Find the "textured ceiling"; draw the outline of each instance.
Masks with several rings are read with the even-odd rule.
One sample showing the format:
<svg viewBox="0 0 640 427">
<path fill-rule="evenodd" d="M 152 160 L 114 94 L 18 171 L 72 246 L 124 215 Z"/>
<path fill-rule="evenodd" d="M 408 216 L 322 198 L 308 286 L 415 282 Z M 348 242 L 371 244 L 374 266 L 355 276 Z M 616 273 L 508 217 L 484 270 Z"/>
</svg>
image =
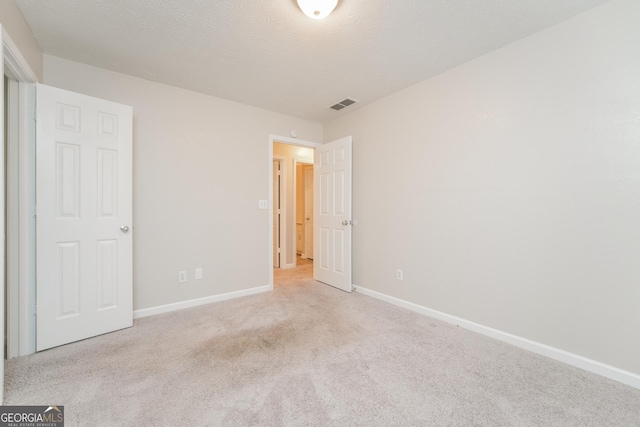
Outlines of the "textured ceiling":
<svg viewBox="0 0 640 427">
<path fill-rule="evenodd" d="M 603 0 L 341 0 L 333 14 L 324 20 L 312 20 L 304 15 L 292 0 L 16 0 L 41 47 L 45 53 L 319 122 L 325 122 L 495 49 L 527 36 L 607 1 Z M 347 97 L 358 99 L 361 103 L 339 111 L 327 108 Z"/>
</svg>

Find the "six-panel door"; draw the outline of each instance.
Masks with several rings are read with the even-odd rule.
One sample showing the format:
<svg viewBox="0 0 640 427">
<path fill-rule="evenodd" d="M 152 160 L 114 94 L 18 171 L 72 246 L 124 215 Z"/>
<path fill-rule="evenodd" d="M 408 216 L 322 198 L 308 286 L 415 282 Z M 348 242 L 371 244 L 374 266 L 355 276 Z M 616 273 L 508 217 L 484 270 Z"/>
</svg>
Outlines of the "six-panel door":
<svg viewBox="0 0 640 427">
<path fill-rule="evenodd" d="M 351 216 L 352 158 L 351 137 L 347 137 L 316 147 L 315 160 L 315 183 L 316 187 L 315 204 L 314 279 L 326 283 L 348 292 L 352 290 L 351 263 Z"/>
<path fill-rule="evenodd" d="M 37 85 L 36 181 L 37 283 L 37 351 L 132 326 L 132 111 L 130 107 L 42 85 Z"/>
</svg>

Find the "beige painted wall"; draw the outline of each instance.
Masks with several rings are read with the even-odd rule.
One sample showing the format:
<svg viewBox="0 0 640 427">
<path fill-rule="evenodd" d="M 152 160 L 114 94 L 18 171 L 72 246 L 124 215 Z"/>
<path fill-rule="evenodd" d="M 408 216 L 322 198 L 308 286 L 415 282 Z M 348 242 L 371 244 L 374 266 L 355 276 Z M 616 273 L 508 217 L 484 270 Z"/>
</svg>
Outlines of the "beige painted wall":
<svg viewBox="0 0 640 427">
<path fill-rule="evenodd" d="M 640 374 L 640 146 L 640 24 L 640 1 L 616 0 L 341 117 L 325 126 L 325 141 L 353 134 L 354 148 L 354 217 L 360 222 L 354 229 L 354 284 L 361 286 Z M 395 269 L 404 269 L 404 281 L 395 280 Z"/>
<path fill-rule="evenodd" d="M 37 77 L 40 82 L 43 78 L 43 55 L 41 50 L 21 12 L 13 0 L 0 0 L 0 23 L 7 32 L 22 54 Z"/>
<path fill-rule="evenodd" d="M 138 309 L 268 285 L 272 266 L 268 256 L 268 211 L 258 209 L 258 199 L 268 199 L 269 134 L 288 135 L 291 129 L 296 129 L 302 140 L 322 141 L 322 125 L 225 100 L 45 55 L 45 84 L 133 106 L 134 117 L 133 168 L 134 222 L 134 308 Z M 177 276 L 180 269 L 188 272 L 188 283 L 178 284 Z M 204 280 L 194 281 L 194 270 L 197 266 L 204 268 Z"/>
<path fill-rule="evenodd" d="M 294 190 L 294 177 L 295 173 L 293 168 L 294 158 L 298 160 L 313 163 L 314 149 L 279 143 L 275 142 L 273 149 L 274 156 L 280 156 L 285 158 L 284 163 L 284 168 L 286 192 L 286 252 L 283 258 L 284 262 L 281 266 L 285 268 L 285 264 L 292 267 L 295 262 L 296 250 L 296 230 L 292 223 L 292 218 L 295 218 L 296 212 L 295 205 L 293 204 Z M 313 139 L 299 138 L 314 142 L 319 141 L 320 143 L 321 139 Z"/>
</svg>

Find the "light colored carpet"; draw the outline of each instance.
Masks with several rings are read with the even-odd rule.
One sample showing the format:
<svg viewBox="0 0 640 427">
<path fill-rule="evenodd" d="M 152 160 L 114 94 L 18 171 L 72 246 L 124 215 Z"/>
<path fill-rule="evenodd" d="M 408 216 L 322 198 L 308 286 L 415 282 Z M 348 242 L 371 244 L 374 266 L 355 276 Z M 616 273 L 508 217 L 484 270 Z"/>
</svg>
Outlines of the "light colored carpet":
<svg viewBox="0 0 640 427">
<path fill-rule="evenodd" d="M 272 292 L 137 320 L 132 328 L 6 362 L 6 404 L 65 404 L 66 426 L 333 426 L 640 426 L 640 391 L 430 318 L 419 315 L 357 293 L 347 294 L 309 279 L 310 264 L 293 271 L 278 272 L 276 289 Z"/>
</svg>

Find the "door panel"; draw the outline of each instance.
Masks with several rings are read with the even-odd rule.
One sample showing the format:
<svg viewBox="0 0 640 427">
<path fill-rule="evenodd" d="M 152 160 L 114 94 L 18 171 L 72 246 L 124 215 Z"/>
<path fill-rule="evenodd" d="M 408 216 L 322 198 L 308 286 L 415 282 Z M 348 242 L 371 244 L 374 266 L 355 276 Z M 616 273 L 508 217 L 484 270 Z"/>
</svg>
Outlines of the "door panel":
<svg viewBox="0 0 640 427">
<path fill-rule="evenodd" d="M 340 230 L 336 229 L 334 232 L 334 245 L 333 263 L 335 272 L 344 274 L 345 270 L 345 262 L 344 258 L 346 234 L 347 232 L 344 230 Z"/>
<path fill-rule="evenodd" d="M 118 255 L 117 240 L 104 240 L 98 242 L 98 247 L 97 274 L 98 282 L 97 286 L 98 290 L 98 310 L 101 310 L 117 306 L 117 261 Z"/>
<path fill-rule="evenodd" d="M 128 231 L 132 221 L 132 111 L 130 107 L 42 85 L 37 85 L 36 183 L 37 229 L 36 253 L 37 271 L 37 351 L 132 326 L 132 233 Z"/>
<path fill-rule="evenodd" d="M 351 222 L 352 172 L 352 145 L 351 136 L 316 147 L 315 180 L 317 184 L 317 190 L 315 200 L 315 228 L 316 232 L 314 274 L 315 279 L 351 293 L 352 284 L 351 251 L 352 239 Z"/>
<path fill-rule="evenodd" d="M 80 312 L 79 302 L 80 282 L 80 242 L 69 242 L 65 243 L 58 243 L 57 246 L 56 268 L 58 273 L 55 278 L 56 282 L 56 291 L 59 303 L 57 313 L 58 318 L 79 316 Z"/>
</svg>

